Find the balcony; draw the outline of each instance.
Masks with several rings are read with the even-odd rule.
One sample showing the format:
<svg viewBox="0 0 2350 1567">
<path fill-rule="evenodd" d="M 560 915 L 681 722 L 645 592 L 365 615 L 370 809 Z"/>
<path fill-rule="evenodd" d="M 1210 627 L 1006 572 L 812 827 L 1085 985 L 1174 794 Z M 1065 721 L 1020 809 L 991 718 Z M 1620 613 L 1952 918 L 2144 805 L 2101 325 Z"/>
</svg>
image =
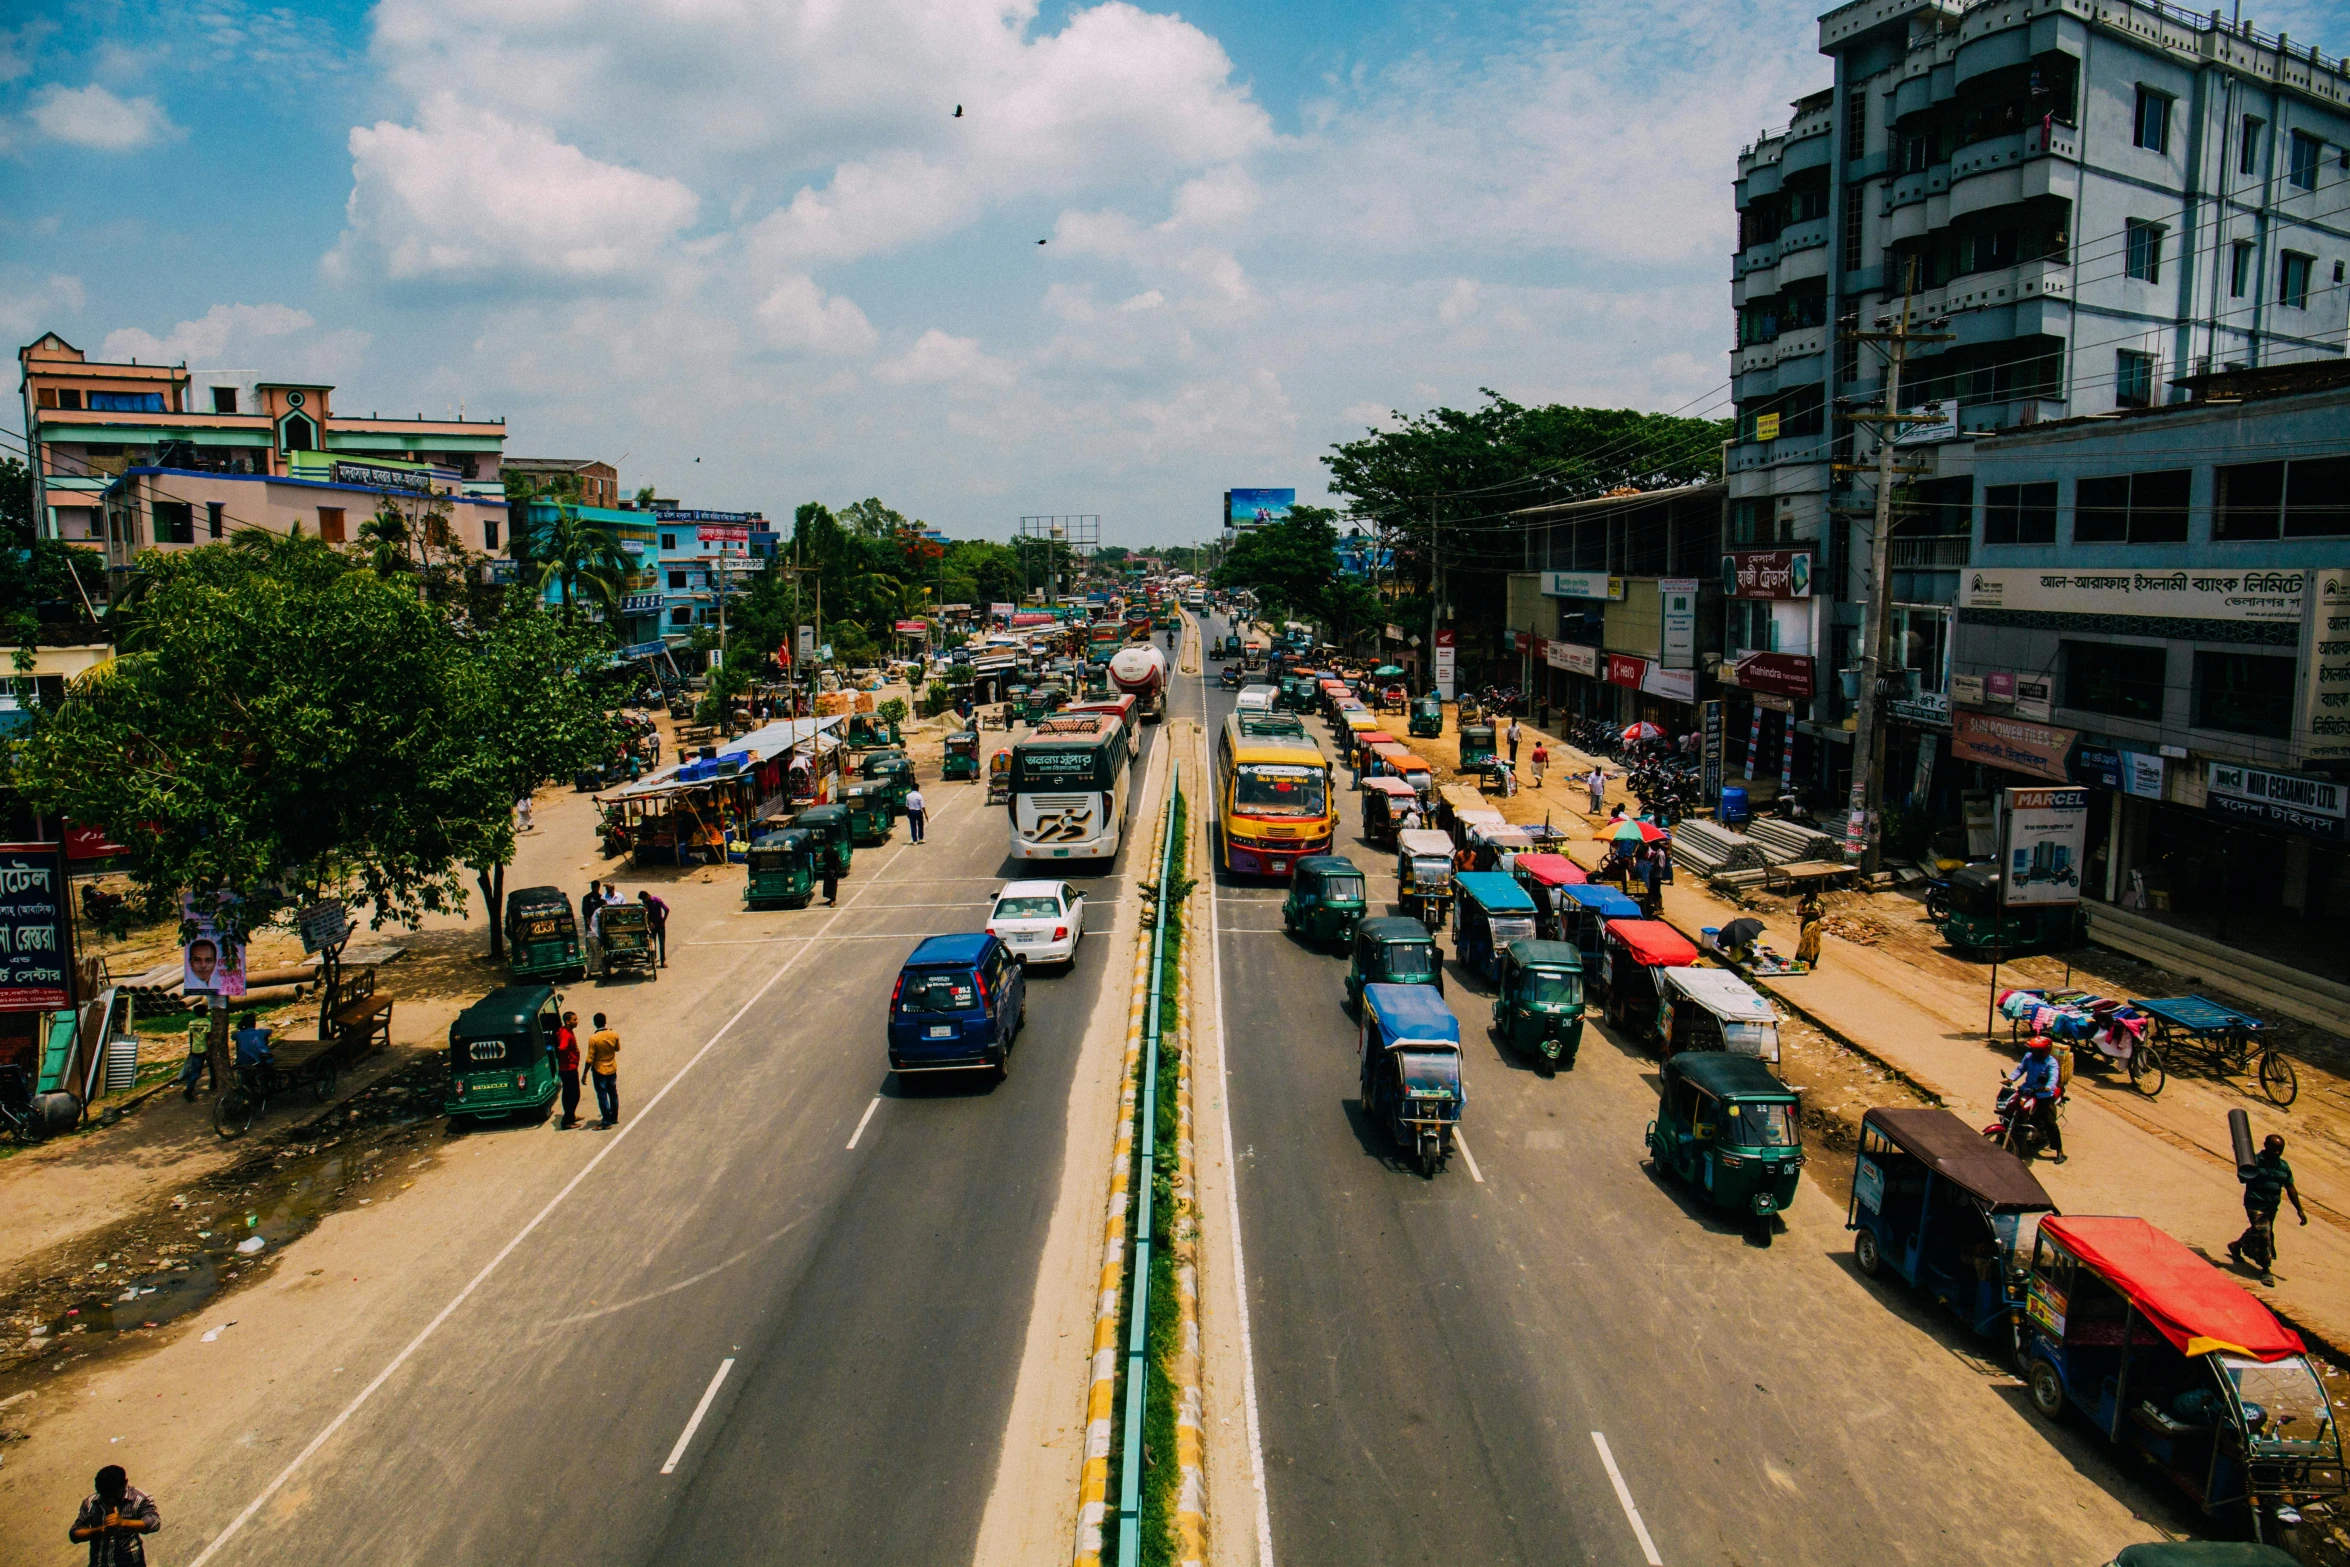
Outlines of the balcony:
<svg viewBox="0 0 2350 1567">
<path fill-rule="evenodd" d="M 2010 266 L 1964 274 L 1937 288 L 1917 296 L 1917 315 L 1928 318 L 2042 298 L 2070 302 L 2072 270 L 2061 257 L 2047 257 Z"/>
<path fill-rule="evenodd" d="M 1918 537 L 1895 537 L 1889 541 L 1890 565 L 1893 569 L 1961 568 L 1969 564 L 1971 535 L 1945 535 Z"/>
</svg>

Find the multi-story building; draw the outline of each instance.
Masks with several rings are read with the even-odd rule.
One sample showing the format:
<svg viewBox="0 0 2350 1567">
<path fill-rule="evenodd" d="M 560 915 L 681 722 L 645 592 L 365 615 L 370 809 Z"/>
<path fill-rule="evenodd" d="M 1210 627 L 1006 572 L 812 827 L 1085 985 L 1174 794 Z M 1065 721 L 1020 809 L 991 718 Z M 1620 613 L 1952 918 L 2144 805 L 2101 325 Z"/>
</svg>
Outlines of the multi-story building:
<svg viewBox="0 0 2350 1567">
<path fill-rule="evenodd" d="M 576 481 L 580 503 L 594 507 L 617 508 L 622 500 L 617 470 L 614 465 L 597 459 L 565 459 L 510 457 L 504 459 L 500 470 L 505 474 L 526 476 L 542 486 L 565 480 Z"/>
<path fill-rule="evenodd" d="M 243 371 L 191 372 L 187 367 L 96 362 L 52 332 L 19 350 L 24 417 L 40 526 L 49 537 L 104 545 L 110 569 L 126 569 L 139 549 L 200 545 L 247 526 L 311 530 L 332 542 L 347 542 L 386 499 L 423 501 L 446 518 L 451 542 L 476 551 L 498 552 L 507 513 L 498 471 L 506 432 L 503 421 L 398 419 L 338 414 L 331 385 L 260 380 Z"/>
<path fill-rule="evenodd" d="M 2315 48 L 2150 0 L 1855 0 L 1820 17 L 1819 47 L 1836 63 L 1834 85 L 1797 102 L 1791 123 L 1745 150 L 1738 163 L 1739 249 L 1733 265 L 1735 439 L 1727 458 L 1731 549 L 1810 553 L 1817 593 L 1828 598 L 1823 651 L 1830 672 L 1851 668 L 1865 598 L 1874 436 L 1847 415 L 1881 408 L 1886 352 L 1849 334 L 1883 329 L 1903 307 L 1934 338 L 1909 350 L 1899 401 L 1924 417 L 1904 434 L 1890 589 L 1907 640 L 1944 642 L 1974 513 L 1974 436 L 2164 403 L 2191 373 L 2341 356 L 2350 310 L 2343 269 L 2350 260 L 2350 68 Z M 1849 739 L 1849 702 L 1830 680 L 1797 725 L 1829 742 Z M 1828 745 L 1817 781 L 1833 794 L 1850 774 L 1849 747 Z M 1902 722 L 1930 735 L 1939 691 L 1920 688 Z"/>
<path fill-rule="evenodd" d="M 717 626 L 721 593 L 730 601 L 748 592 L 755 575 L 775 561 L 777 535 L 761 513 L 679 509 L 672 504 L 652 513 L 657 527 L 657 553 L 653 563 L 662 596 L 660 633 L 683 641 L 696 626 Z"/>
</svg>

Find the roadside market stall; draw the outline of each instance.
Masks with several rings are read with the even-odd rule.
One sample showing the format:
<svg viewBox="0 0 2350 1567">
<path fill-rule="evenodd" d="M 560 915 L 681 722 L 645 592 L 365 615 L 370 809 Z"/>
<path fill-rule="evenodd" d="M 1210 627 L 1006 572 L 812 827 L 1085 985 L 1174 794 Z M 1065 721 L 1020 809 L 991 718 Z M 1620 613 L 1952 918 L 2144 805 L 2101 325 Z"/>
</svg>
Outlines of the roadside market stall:
<svg viewBox="0 0 2350 1567">
<path fill-rule="evenodd" d="M 678 763 L 595 799 L 605 812 L 608 830 L 615 830 L 634 865 L 723 863 L 740 848 L 746 854 L 753 824 L 795 799 L 831 799 L 839 781 L 839 731 L 846 715 L 774 721 L 734 741 L 716 755 Z"/>
</svg>

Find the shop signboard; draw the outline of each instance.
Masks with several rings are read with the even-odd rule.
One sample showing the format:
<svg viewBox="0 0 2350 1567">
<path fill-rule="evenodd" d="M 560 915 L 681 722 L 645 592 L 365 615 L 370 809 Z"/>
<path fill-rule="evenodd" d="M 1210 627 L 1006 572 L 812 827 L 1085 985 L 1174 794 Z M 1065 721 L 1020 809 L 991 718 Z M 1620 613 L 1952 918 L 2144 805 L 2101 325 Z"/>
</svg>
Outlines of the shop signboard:
<svg viewBox="0 0 2350 1567">
<path fill-rule="evenodd" d="M 763 513 L 683 509 L 661 509 L 654 512 L 655 520 L 662 523 L 682 523 L 738 525 L 746 529 L 754 522 L 764 522 Z"/>
<path fill-rule="evenodd" d="M 1916 726 L 1935 728 L 1947 727 L 1950 722 L 1950 704 L 1947 694 L 1935 692 L 1921 692 L 1914 696 L 1889 701 L 1886 708 L 1892 717 Z"/>
<path fill-rule="evenodd" d="M 2081 788 L 2012 788 L 2007 791 L 2001 858 L 2003 902 L 2010 907 L 2076 904 L 2080 901 L 2088 815 L 2088 793 Z"/>
<path fill-rule="evenodd" d="M 1735 665 L 1735 683 L 1743 689 L 1792 697 L 1810 697 L 1814 691 L 1814 662 L 1810 656 L 1752 651 L 1742 656 Z"/>
<path fill-rule="evenodd" d="M 2298 755 L 2301 762 L 2350 760 L 2350 567 L 2329 567 L 2315 571 L 2302 657 L 2305 691 Z"/>
<path fill-rule="evenodd" d="M 1694 665 L 1699 582 L 1692 578 L 1666 578 L 1658 581 L 1662 627 L 1661 664 L 1671 670 L 1692 670 Z"/>
<path fill-rule="evenodd" d="M 1995 715 L 1961 711 L 1952 715 L 1951 758 L 2060 783 L 2071 783 L 2065 763 L 2078 732 Z"/>
<path fill-rule="evenodd" d="M 1701 792 L 1704 802 L 1709 805 L 1718 804 L 1721 794 L 1723 774 L 1724 730 L 1724 702 L 1713 699 L 1700 706 L 1701 748 Z"/>
<path fill-rule="evenodd" d="M 1974 568 L 1960 574 L 1960 610 L 2041 612 L 2069 615 L 2102 615 L 2300 623 L 2312 572 L 2300 568 L 2214 572 L 2179 567 L 2113 568 L 2074 571 L 2040 568 Z"/>
<path fill-rule="evenodd" d="M 330 465 L 330 483 L 380 490 L 399 490 L 416 493 L 430 493 L 432 476 L 428 470 L 335 459 Z"/>
<path fill-rule="evenodd" d="M 1457 646 L 1456 633 L 1451 630 L 1438 630 L 1435 634 L 1433 681 L 1441 699 L 1454 698 L 1457 675 Z"/>
<path fill-rule="evenodd" d="M 1668 669 L 1650 664 L 1641 678 L 1638 688 L 1645 693 L 1683 704 L 1693 704 L 1696 699 L 1696 671 L 1689 669 Z"/>
<path fill-rule="evenodd" d="M 1723 556 L 1723 584 L 1725 595 L 1740 599 L 1785 600 L 1807 599 L 1811 596 L 1813 555 L 1808 551 L 1777 550 L 1736 551 Z"/>
<path fill-rule="evenodd" d="M 1589 677 L 1596 677 L 1599 672 L 1601 656 L 1597 648 L 1583 644 L 1552 640 L 1544 644 L 1544 660 L 1550 667 Z"/>
<path fill-rule="evenodd" d="M 1954 438 L 1957 433 L 1957 409 L 1955 400 L 1944 399 L 1927 402 L 1904 411 L 1905 423 L 1895 436 L 1894 445 L 1899 446 L 1928 444 Z"/>
<path fill-rule="evenodd" d="M 2012 705 L 2015 697 L 2015 687 L 2016 677 L 2012 671 L 1994 671 L 1986 674 L 1983 678 L 1984 697 L 1987 702 L 1999 705 Z"/>
<path fill-rule="evenodd" d="M 1530 633 L 1523 631 L 1512 632 L 1512 643 L 1514 650 L 1523 654 L 1533 652 L 1533 640 Z"/>
<path fill-rule="evenodd" d="M 1621 601 L 1625 595 L 1624 578 L 1601 572 L 1548 571 L 1542 574 L 1541 594 L 1554 597 Z"/>
<path fill-rule="evenodd" d="M 798 657 L 804 662 L 814 658 L 816 645 L 814 628 L 809 625 L 802 625 L 797 628 L 797 637 Z"/>
<path fill-rule="evenodd" d="M 662 606 L 664 594 L 659 591 L 624 594 L 621 603 L 621 612 L 625 615 L 636 615 L 657 612 Z"/>
<path fill-rule="evenodd" d="M 698 525 L 696 531 L 698 542 L 705 544 L 740 544 L 747 545 L 750 531 L 747 523 L 708 523 Z"/>
<path fill-rule="evenodd" d="M 1950 679 L 1950 700 L 1958 706 L 1980 707 L 1986 699 L 1984 675 L 1953 674 Z"/>
<path fill-rule="evenodd" d="M 2029 676 L 2018 674 L 2014 680 L 2012 710 L 2017 717 L 2037 722 L 2045 722 L 2052 716 L 2053 700 L 2053 680 L 2045 676 Z"/>
<path fill-rule="evenodd" d="M 302 908 L 297 915 L 297 924 L 305 951 L 311 953 L 340 947 L 351 934 L 347 906 L 340 898 L 323 900 Z"/>
<path fill-rule="evenodd" d="M 893 623 L 893 630 L 897 635 L 913 637 L 927 637 L 930 629 L 926 621 L 917 620 L 898 620 Z"/>
<path fill-rule="evenodd" d="M 2215 762 L 2209 766 L 2205 808 L 2235 820 L 2334 841 L 2350 841 L 2350 787 L 2332 780 L 2265 770 L 2236 764 Z"/>
<path fill-rule="evenodd" d="M 54 1011 L 73 1006 L 69 889 L 64 845 L 52 842 L 0 844 L 0 1011 Z"/>
<path fill-rule="evenodd" d="M 1633 689 L 1640 689 L 1647 667 L 1647 660 L 1634 656 L 1608 652 L 1605 656 L 1605 681 Z"/>
<path fill-rule="evenodd" d="M 2074 778 L 2083 784 L 2138 798 L 2163 799 L 2168 767 L 2163 757 L 2110 746 L 2084 744 L 2076 748 L 2071 763 Z"/>
</svg>

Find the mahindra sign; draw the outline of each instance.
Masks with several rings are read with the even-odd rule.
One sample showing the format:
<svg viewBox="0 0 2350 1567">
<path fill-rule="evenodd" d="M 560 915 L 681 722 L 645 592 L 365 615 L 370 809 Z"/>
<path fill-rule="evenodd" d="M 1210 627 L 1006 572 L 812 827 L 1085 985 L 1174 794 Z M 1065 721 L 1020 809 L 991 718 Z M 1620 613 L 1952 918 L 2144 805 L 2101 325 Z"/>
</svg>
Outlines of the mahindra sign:
<svg viewBox="0 0 2350 1567">
<path fill-rule="evenodd" d="M 1735 682 L 1740 688 L 1793 697 L 1811 697 L 1814 693 L 1813 659 L 1807 656 L 1760 652 L 1752 652 L 1739 659 L 1735 666 Z"/>
</svg>

